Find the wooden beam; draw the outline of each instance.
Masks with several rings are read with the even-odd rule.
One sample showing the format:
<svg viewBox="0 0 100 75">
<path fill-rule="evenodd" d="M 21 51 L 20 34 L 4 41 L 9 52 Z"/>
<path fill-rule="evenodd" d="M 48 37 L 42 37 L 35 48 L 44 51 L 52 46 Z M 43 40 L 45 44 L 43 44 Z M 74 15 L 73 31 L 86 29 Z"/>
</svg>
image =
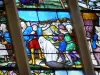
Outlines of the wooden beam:
<svg viewBox="0 0 100 75">
<path fill-rule="evenodd" d="M 24 44 L 22 33 L 19 19 L 17 11 L 17 9 L 16 5 L 15 0 L 4 0 L 5 5 L 7 13 L 7 17 L 9 24 L 8 24 L 11 36 L 13 41 L 13 45 L 16 58 L 17 64 L 19 70 L 19 74 L 22 75 L 31 75 L 31 73 L 29 65 L 27 56 L 26 51 Z"/>
<path fill-rule="evenodd" d="M 60 0 L 61 4 L 63 8 L 64 10 L 65 8 L 65 4 L 64 6 L 63 0 Z"/>
<path fill-rule="evenodd" d="M 83 64 L 84 71 L 85 75 L 95 75 L 94 69 L 90 55 L 89 47 L 88 46 L 85 32 L 84 27 L 84 25 L 81 15 L 78 4 L 78 1 L 76 0 L 69 0 L 68 3 L 70 10 L 72 21 L 73 26 L 76 33 L 76 34 L 78 41 L 80 49 L 80 52 Z"/>
</svg>

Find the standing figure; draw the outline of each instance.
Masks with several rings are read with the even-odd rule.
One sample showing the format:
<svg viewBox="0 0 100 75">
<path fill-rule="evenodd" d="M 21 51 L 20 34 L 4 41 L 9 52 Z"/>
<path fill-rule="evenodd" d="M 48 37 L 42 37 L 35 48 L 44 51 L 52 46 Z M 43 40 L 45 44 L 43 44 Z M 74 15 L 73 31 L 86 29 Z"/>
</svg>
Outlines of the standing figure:
<svg viewBox="0 0 100 75">
<path fill-rule="evenodd" d="M 24 22 L 21 22 L 21 26 L 24 39 L 24 44 L 26 48 L 27 55 L 30 56 L 31 53 L 28 47 L 28 42 L 32 40 L 34 37 L 33 33 L 34 34 L 35 33 L 32 26 L 30 26 L 30 23 L 25 24 L 27 23 Z"/>
<path fill-rule="evenodd" d="M 92 47 L 94 54 L 95 57 L 97 61 L 98 65 L 100 65 L 100 52 L 99 54 L 100 50 L 100 27 L 99 26 L 95 26 L 95 33 L 93 37 L 92 43 Z"/>
<path fill-rule="evenodd" d="M 61 57 L 64 63 L 65 62 L 67 61 L 65 60 L 66 58 L 64 53 L 66 53 L 66 46 L 67 44 L 64 40 L 64 34 L 58 34 L 58 38 L 60 42 L 59 43 L 59 52 Z"/>
<path fill-rule="evenodd" d="M 28 48 L 28 42 L 33 39 L 33 36 L 30 35 L 33 30 L 31 26 L 29 26 L 24 30 L 23 34 L 24 38 L 24 42 L 26 49 L 27 54 L 30 55 L 30 52 Z"/>
<path fill-rule="evenodd" d="M 76 45 L 73 41 L 70 35 L 70 34 L 67 33 L 65 36 L 65 38 L 64 38 L 67 44 L 66 49 L 66 53 L 68 54 L 66 54 L 68 58 L 70 61 L 69 65 L 72 65 L 73 63 L 73 61 L 77 61 L 77 58 L 80 58 L 76 51 Z"/>
</svg>

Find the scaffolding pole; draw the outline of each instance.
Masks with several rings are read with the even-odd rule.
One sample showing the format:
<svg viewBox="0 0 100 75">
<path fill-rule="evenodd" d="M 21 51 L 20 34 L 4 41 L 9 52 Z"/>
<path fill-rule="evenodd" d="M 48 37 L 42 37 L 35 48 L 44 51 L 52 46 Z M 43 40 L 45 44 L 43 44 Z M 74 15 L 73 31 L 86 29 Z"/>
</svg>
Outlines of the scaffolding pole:
<svg viewBox="0 0 100 75">
<path fill-rule="evenodd" d="M 72 24 L 76 33 L 76 35 L 77 37 L 80 50 L 80 52 L 82 60 L 84 71 L 85 75 L 95 75 L 93 63 L 92 65 L 92 62 L 91 58 L 90 55 L 91 57 L 88 45 L 86 38 L 85 29 L 84 30 L 84 25 L 81 15 L 78 4 L 78 0 L 68 0 L 68 3 L 70 10 L 72 20 Z"/>
<path fill-rule="evenodd" d="M 12 41 L 13 45 L 16 58 L 17 66 L 18 66 L 18 70 L 20 75 L 31 75 L 30 66 L 29 68 L 28 58 L 26 52 L 26 50 L 24 44 L 23 37 L 21 29 L 20 21 L 18 16 L 17 9 L 16 5 L 15 0 L 4 0 L 4 2 L 6 9 L 8 22 L 9 24 L 8 25 L 12 39 L 13 43 Z"/>
</svg>

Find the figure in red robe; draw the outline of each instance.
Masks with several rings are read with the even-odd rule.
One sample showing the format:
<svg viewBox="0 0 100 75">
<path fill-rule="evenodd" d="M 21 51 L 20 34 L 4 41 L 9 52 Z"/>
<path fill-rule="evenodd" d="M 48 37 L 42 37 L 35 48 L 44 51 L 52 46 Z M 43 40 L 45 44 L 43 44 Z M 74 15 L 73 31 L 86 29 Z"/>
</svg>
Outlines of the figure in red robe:
<svg viewBox="0 0 100 75">
<path fill-rule="evenodd" d="M 43 56 L 39 45 L 38 40 L 39 39 L 35 38 L 31 40 L 28 44 L 29 50 L 31 50 L 31 54 L 32 60 L 31 59 L 32 63 L 30 64 L 36 64 L 35 59 L 35 54 L 34 53 L 38 52 L 40 60 L 41 59 L 43 59 Z M 37 51 L 36 52 L 36 50 L 37 50 Z"/>
</svg>

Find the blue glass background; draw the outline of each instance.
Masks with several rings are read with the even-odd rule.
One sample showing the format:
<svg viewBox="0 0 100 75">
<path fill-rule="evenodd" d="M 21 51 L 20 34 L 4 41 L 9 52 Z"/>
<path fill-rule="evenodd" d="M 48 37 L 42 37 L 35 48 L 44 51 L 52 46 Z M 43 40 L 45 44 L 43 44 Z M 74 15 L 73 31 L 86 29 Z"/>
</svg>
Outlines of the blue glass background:
<svg viewBox="0 0 100 75">
<path fill-rule="evenodd" d="M 68 12 L 57 12 L 55 11 L 53 12 L 53 11 L 37 11 L 37 12 L 36 11 L 31 11 L 30 9 L 29 11 L 20 10 L 18 11 L 19 17 L 27 21 L 38 21 L 39 20 L 39 21 L 56 20 L 59 18 L 59 19 L 62 19 L 62 18 L 70 18 L 70 14 Z M 38 12 L 38 13 L 37 13 Z"/>
</svg>

